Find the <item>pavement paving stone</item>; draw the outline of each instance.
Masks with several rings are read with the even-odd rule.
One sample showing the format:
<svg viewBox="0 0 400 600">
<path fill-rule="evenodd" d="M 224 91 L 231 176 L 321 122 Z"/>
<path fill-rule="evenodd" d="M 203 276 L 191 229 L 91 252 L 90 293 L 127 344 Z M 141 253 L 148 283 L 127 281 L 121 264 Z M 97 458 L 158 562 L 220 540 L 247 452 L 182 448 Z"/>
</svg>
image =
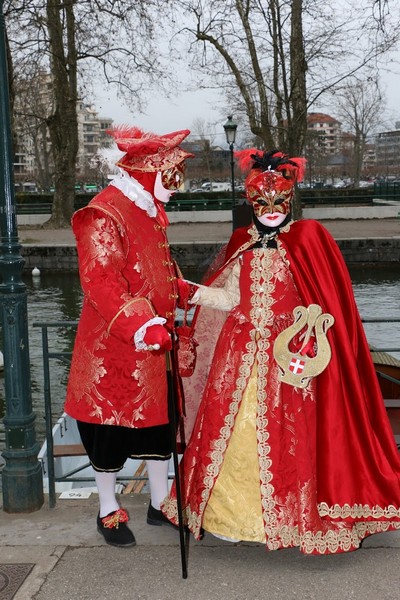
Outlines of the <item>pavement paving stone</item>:
<svg viewBox="0 0 400 600">
<path fill-rule="evenodd" d="M 188 571 L 188 579 L 184 580 L 182 576 L 178 533 L 169 527 L 151 527 L 145 522 L 149 498 L 148 494 L 120 495 L 121 504 L 129 511 L 131 518 L 130 524 L 135 533 L 137 544 L 135 548 L 124 549 L 107 546 L 97 531 L 95 521 L 98 504 L 98 495 L 92 494 L 87 500 L 57 499 L 56 508 L 50 509 L 46 503 L 40 510 L 30 514 L 8 514 L 0 511 L 0 563 L 35 563 L 35 567 L 15 595 L 13 600 L 104 600 L 111 598 L 141 600 L 286 600 L 294 599 L 321 600 L 398 600 L 400 547 L 400 532 L 372 536 L 365 541 L 362 549 L 354 553 L 323 556 L 304 556 L 297 548 L 268 553 L 262 544 L 247 543 L 231 544 L 207 534 L 200 543 L 190 539 Z"/>
</svg>

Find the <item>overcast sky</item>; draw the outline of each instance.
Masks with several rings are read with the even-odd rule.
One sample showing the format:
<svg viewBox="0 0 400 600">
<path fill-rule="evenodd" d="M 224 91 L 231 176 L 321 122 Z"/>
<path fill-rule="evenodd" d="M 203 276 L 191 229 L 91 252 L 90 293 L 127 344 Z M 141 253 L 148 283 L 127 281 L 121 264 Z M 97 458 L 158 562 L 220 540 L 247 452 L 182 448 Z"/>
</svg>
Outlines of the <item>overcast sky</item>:
<svg viewBox="0 0 400 600">
<path fill-rule="evenodd" d="M 220 124 L 220 139 L 215 138 L 215 143 L 221 143 L 226 139 L 222 125 L 227 121 L 227 115 L 222 114 L 223 110 L 216 105 L 223 104 L 223 95 L 213 90 L 200 90 L 193 92 L 175 93 L 174 98 L 168 99 L 158 96 L 149 102 L 146 108 L 146 114 L 134 114 L 114 96 L 105 94 L 102 99 L 98 98 L 94 103 L 101 116 L 113 117 L 115 124 L 125 123 L 142 127 L 143 129 L 160 133 L 165 133 L 181 129 L 192 129 L 197 118 L 207 122 L 216 123 L 215 130 L 216 135 Z"/>
<path fill-rule="evenodd" d="M 174 93 L 174 99 L 165 99 L 156 94 L 153 94 L 154 99 L 148 103 L 146 114 L 132 114 L 117 98 L 116 94 L 109 94 L 105 93 L 102 97 L 98 97 L 94 104 L 101 116 L 106 116 L 114 119 L 115 124 L 126 124 L 139 126 L 146 130 L 153 131 L 157 133 L 165 133 L 180 129 L 189 129 L 193 131 L 196 119 L 200 119 L 207 123 L 210 122 L 215 124 L 213 138 L 215 144 L 222 145 L 226 143 L 223 125 L 226 121 L 229 112 L 223 109 L 225 98 L 223 93 L 216 90 L 199 90 L 194 92 Z M 394 127 L 395 121 L 400 121 L 400 59 L 395 74 L 381 72 L 382 89 L 387 99 L 387 103 L 389 119 L 385 120 L 389 127 Z M 335 115 L 333 109 L 329 114 Z"/>
</svg>

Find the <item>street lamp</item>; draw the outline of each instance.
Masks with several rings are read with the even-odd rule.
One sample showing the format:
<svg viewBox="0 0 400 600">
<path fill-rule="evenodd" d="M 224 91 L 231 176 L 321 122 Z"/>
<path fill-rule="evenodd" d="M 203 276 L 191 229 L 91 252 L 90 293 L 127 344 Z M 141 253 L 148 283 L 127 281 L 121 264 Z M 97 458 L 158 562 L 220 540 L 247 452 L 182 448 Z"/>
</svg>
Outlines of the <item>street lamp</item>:
<svg viewBox="0 0 400 600">
<path fill-rule="evenodd" d="M 227 144 L 229 145 L 230 152 L 231 156 L 231 175 L 232 197 L 232 211 L 235 206 L 235 192 L 234 169 L 234 162 L 233 153 L 236 136 L 237 124 L 232 120 L 233 116 L 228 116 L 228 120 L 223 126 L 225 131 Z"/>
<path fill-rule="evenodd" d="M 41 466 L 37 458 L 40 447 L 36 441 L 35 426 L 35 416 L 32 410 L 27 315 L 27 292 L 21 276 L 24 261 L 20 253 L 21 246 L 18 240 L 14 187 L 10 117 L 9 109 L 7 61 L 5 39 L 5 27 L 3 11 L 3 0 L 0 0 L 0 78 L 2 82 L 0 89 L 0 272 L 2 279 L 0 286 L 0 320 L 3 332 L 4 374 L 5 384 L 6 414 L 3 420 L 6 434 L 6 447 L 2 454 L 6 464 L 2 470 L 3 510 L 9 513 L 32 512 L 39 509 L 43 503 L 43 483 Z"/>
</svg>

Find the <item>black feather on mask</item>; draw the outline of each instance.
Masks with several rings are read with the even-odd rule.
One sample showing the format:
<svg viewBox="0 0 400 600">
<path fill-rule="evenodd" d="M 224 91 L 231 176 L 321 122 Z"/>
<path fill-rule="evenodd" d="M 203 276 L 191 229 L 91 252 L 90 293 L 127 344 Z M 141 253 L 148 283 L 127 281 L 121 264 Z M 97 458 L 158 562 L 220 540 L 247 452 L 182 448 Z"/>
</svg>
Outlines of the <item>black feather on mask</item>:
<svg viewBox="0 0 400 600">
<path fill-rule="evenodd" d="M 263 154 L 256 154 L 250 155 L 254 162 L 251 169 L 259 169 L 262 171 L 272 170 L 276 171 L 280 171 L 284 177 L 289 178 L 285 174 L 282 169 L 285 165 L 291 165 L 296 166 L 296 163 L 290 160 L 288 156 L 276 149 L 274 149 L 268 152 L 264 152 Z"/>
</svg>

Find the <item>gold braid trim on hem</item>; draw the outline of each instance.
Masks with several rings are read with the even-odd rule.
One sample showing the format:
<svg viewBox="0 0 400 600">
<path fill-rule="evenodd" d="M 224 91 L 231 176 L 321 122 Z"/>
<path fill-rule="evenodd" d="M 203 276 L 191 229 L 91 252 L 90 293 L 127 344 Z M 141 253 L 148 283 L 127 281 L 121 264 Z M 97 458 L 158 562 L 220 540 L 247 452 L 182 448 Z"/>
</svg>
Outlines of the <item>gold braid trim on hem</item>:
<svg viewBox="0 0 400 600">
<path fill-rule="evenodd" d="M 266 545 L 269 551 L 297 547 L 305 554 L 333 554 L 353 551 L 358 549 L 362 540 L 370 535 L 386 532 L 392 530 L 400 530 L 400 522 L 378 521 L 374 522 L 360 522 L 350 526 L 340 523 L 333 524 L 338 528 L 325 531 L 307 531 L 300 535 L 297 526 L 282 526 L 270 531 L 270 536 L 266 540 Z M 200 539 L 200 532 L 202 524 L 202 520 L 199 514 L 192 511 L 189 506 L 184 509 L 184 517 L 185 523 L 196 539 Z M 167 517 L 172 521 L 178 523 L 178 516 L 176 500 L 167 499 L 162 506 L 166 511 Z"/>
<path fill-rule="evenodd" d="M 200 539 L 200 531 L 202 522 L 200 517 L 198 513 L 191 511 L 190 506 L 183 509 L 183 517 L 184 523 L 189 529 L 192 533 L 196 539 Z M 169 520 L 176 524 L 179 523 L 177 502 L 175 498 L 170 498 L 168 497 L 161 503 L 160 507 L 163 512 Z"/>
<path fill-rule="evenodd" d="M 395 529 L 400 529 L 400 523 L 382 522 L 360 522 L 350 526 L 340 523 L 334 524 L 338 529 L 330 529 L 326 532 L 320 531 L 313 532 L 309 531 L 299 534 L 297 526 L 287 527 L 283 527 L 276 531 L 274 538 L 267 539 L 266 544 L 270 550 L 277 550 L 281 548 L 295 547 L 299 547 L 302 552 L 306 554 L 333 554 L 352 551 L 358 549 L 362 540 L 366 537 L 373 534 L 380 533 Z"/>
<path fill-rule="evenodd" d="M 356 504 L 351 506 L 347 504 L 342 505 L 336 504 L 330 507 L 327 503 L 323 502 L 318 504 L 318 512 L 321 517 L 325 517 L 327 516 L 332 519 L 345 519 L 349 518 L 356 519 L 366 519 L 371 518 L 375 520 L 382 519 L 389 519 L 400 518 L 400 509 L 392 505 L 386 506 L 385 507 Z"/>
</svg>

